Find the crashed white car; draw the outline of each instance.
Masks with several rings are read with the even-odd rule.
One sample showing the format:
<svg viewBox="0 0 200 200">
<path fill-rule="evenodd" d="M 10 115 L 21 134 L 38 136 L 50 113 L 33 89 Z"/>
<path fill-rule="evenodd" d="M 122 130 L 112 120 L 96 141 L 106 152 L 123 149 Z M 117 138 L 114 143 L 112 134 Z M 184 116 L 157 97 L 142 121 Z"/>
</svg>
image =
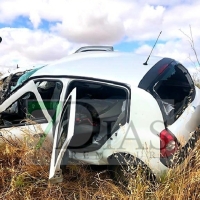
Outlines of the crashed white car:
<svg viewBox="0 0 200 200">
<path fill-rule="evenodd" d="M 81 49 L 74 54 L 38 70 L 25 81 L 11 92 L 8 98 L 4 100 L 0 106 L 1 120 L 0 130 L 1 138 L 14 137 L 21 137 L 24 130 L 32 130 L 36 127 L 26 119 L 30 119 L 40 125 L 35 134 L 41 136 L 39 145 L 41 146 L 44 138 L 53 142 L 49 179 L 54 182 L 62 181 L 62 167 L 67 164 L 69 158 L 89 164 L 100 165 L 110 165 L 114 171 L 118 171 L 125 164 L 136 166 L 140 164 L 148 168 L 149 172 L 157 178 L 163 171 L 183 162 L 188 153 L 190 148 L 195 146 L 198 136 L 195 130 L 200 123 L 200 91 L 194 84 L 188 71 L 183 65 L 171 58 L 150 57 L 148 65 L 143 64 L 147 57 L 130 53 L 114 52 L 112 48 L 98 47 L 87 47 Z M 176 159 L 170 159 L 176 154 Z"/>
</svg>

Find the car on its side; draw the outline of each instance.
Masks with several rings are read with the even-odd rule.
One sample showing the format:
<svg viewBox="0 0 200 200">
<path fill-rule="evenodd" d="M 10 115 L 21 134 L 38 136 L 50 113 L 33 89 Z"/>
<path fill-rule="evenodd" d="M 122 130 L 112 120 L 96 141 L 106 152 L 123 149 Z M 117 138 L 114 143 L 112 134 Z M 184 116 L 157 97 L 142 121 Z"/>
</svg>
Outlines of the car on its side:
<svg viewBox="0 0 200 200">
<path fill-rule="evenodd" d="M 158 177 L 166 170 L 177 165 L 181 165 L 187 155 L 191 146 L 195 146 L 198 136 L 196 129 L 200 123 L 200 90 L 195 86 L 187 69 L 179 62 L 170 58 L 150 57 L 148 65 L 144 65 L 145 56 L 128 53 L 115 52 L 110 48 L 92 47 L 85 47 L 76 53 L 38 70 L 19 86 L 12 91 L 10 95 L 0 106 L 1 120 L 0 131 L 2 137 L 21 137 L 24 130 L 36 130 L 35 134 L 41 136 L 40 146 L 44 138 L 53 142 L 49 179 L 53 182 L 62 181 L 62 168 L 67 164 L 69 159 L 81 161 L 88 164 L 101 165 L 110 165 L 115 175 L 122 169 L 123 165 L 131 165 L 136 168 L 139 164 L 146 168 L 153 177 Z M 39 128 L 25 120 L 28 118 L 35 121 Z M 172 159 L 175 154 L 177 159 Z"/>
</svg>

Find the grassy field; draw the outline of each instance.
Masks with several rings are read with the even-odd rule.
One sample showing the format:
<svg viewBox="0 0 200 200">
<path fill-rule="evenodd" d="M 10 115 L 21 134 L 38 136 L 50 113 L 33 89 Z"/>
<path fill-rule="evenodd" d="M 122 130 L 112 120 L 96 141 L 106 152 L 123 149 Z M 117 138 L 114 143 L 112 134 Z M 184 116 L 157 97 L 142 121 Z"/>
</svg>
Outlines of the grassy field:
<svg viewBox="0 0 200 200">
<path fill-rule="evenodd" d="M 164 199 L 175 200 L 190 199 L 195 200 L 200 199 L 200 144 L 194 149 L 194 153 L 192 157 L 186 161 L 184 169 L 177 168 L 170 170 L 162 176 L 160 182 L 153 186 L 148 182 L 144 182 L 140 175 L 134 180 L 130 191 L 127 191 L 123 185 L 117 184 L 112 181 L 107 170 L 95 171 L 90 170 L 88 166 L 68 166 L 66 175 L 65 173 L 63 183 L 53 185 L 48 182 L 49 167 L 50 157 L 50 153 L 43 149 L 37 150 L 37 151 L 29 147 L 24 142 L 11 140 L 0 146 L 0 199 L 13 199 L 17 200 L 28 199 L 56 199 L 54 200 L 63 199 L 133 199 Z"/>
</svg>

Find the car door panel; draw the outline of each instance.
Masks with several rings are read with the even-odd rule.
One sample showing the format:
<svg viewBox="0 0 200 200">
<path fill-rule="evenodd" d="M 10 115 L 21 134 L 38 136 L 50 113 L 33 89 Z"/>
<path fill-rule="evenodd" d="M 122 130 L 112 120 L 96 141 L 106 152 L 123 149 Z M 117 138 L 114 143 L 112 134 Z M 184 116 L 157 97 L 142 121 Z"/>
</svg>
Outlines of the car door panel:
<svg viewBox="0 0 200 200">
<path fill-rule="evenodd" d="M 39 93 L 38 94 L 37 88 L 33 81 L 29 81 L 28 83 L 18 90 L 0 105 L 0 111 L 1 113 L 5 111 L 9 107 L 19 99 L 25 94 L 31 91 L 35 96 L 37 101 L 40 106 L 40 110 L 43 114 L 45 118 L 44 119 L 39 121 L 39 125 L 36 119 L 35 123 L 33 122 L 28 122 L 26 119 L 22 120 L 19 119 L 18 122 L 14 123 L 9 122 L 9 112 L 8 115 L 8 119 L 3 119 L 3 114 L 1 117 L 1 121 L 2 121 L 0 129 L 1 134 L 5 140 L 10 139 L 8 138 L 12 139 L 16 138 L 23 139 L 25 134 L 31 133 L 31 135 L 36 135 L 44 133 L 47 135 L 49 141 L 53 141 L 52 136 L 52 131 L 51 127 L 50 129 L 47 128 L 52 119 L 45 108 L 44 104 Z"/>
<path fill-rule="evenodd" d="M 50 169 L 49 178 L 50 182 L 58 182 L 62 181 L 62 171 L 60 170 L 60 166 L 65 152 L 67 148 L 74 133 L 75 116 L 76 102 L 76 89 L 75 87 L 69 95 L 64 105 L 62 114 L 61 115 L 61 119 L 59 124 L 57 125 L 54 136 L 53 147 L 51 159 Z"/>
<path fill-rule="evenodd" d="M 27 125 L 15 127 L 4 128 L 0 130 L 0 134 L 1 136 L 0 140 L 0 144 L 7 143 L 19 142 L 24 144 L 25 141 L 25 144 L 32 148 L 32 147 L 36 147 L 36 146 L 40 140 L 40 139 L 44 134 L 48 125 L 48 123 L 45 123 L 43 124 Z M 50 131 L 47 135 L 46 142 L 44 143 L 49 145 L 45 145 L 42 147 L 48 148 L 51 146 L 51 142 L 53 141 L 52 133 Z"/>
</svg>

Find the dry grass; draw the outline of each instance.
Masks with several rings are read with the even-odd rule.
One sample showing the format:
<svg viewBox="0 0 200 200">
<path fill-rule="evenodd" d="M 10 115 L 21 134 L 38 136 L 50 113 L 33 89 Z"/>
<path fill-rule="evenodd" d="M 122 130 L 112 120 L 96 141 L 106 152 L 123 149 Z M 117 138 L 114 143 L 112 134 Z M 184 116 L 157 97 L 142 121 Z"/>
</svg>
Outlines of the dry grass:
<svg viewBox="0 0 200 200">
<path fill-rule="evenodd" d="M 179 199 L 194 199 L 192 200 L 200 199 L 200 145 L 195 148 L 193 157 L 185 163 L 184 169 L 177 168 L 169 171 L 163 176 L 160 183 L 153 187 L 147 182 L 143 182 L 140 177 L 134 180 L 134 183 L 129 194 L 122 185 L 116 184 L 111 180 L 107 171 L 91 171 L 85 166 L 70 166 L 67 168 L 67 172 L 64 177 L 64 182 L 59 184 L 51 185 L 48 183 L 48 179 L 50 155 L 45 149 L 35 150 L 29 147 L 26 143 L 19 141 L 12 141 L 0 146 L 0 199 L 13 199 L 17 200 L 28 199 L 56 199 L 54 200 L 63 199 L 132 199 Z"/>
</svg>

